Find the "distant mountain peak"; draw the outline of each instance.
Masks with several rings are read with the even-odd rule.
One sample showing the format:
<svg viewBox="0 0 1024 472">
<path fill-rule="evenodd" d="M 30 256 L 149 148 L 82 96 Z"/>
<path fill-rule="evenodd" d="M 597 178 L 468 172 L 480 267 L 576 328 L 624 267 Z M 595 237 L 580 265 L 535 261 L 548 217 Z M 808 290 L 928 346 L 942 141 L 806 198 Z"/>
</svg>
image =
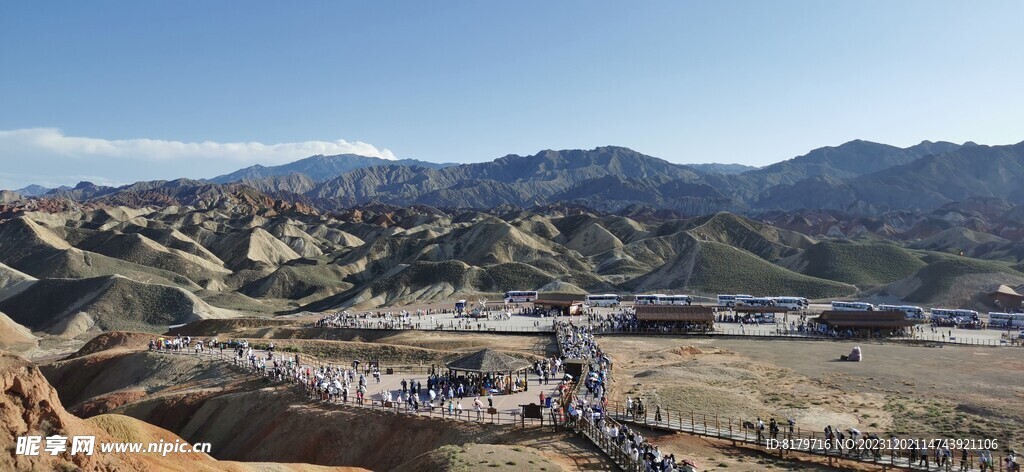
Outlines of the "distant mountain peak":
<svg viewBox="0 0 1024 472">
<path fill-rule="evenodd" d="M 30 184 L 20 189 L 15 190 L 15 192 L 22 196 L 27 197 L 35 197 L 43 195 L 53 189 L 34 184 Z"/>
<path fill-rule="evenodd" d="M 688 167 L 705 174 L 734 175 L 749 171 L 757 170 L 759 167 L 733 163 L 700 163 L 698 164 L 684 164 Z"/>
<path fill-rule="evenodd" d="M 426 168 L 444 168 L 453 164 L 440 164 L 410 159 L 397 160 L 366 156 L 348 153 L 350 154 L 326 155 L 320 154 L 314 155 L 285 164 L 273 166 L 255 165 L 241 169 L 231 173 L 215 177 L 210 180 L 215 183 L 223 183 L 234 182 L 295 174 L 302 174 L 317 182 L 327 181 L 350 171 L 362 168 L 390 165 L 418 166 Z"/>
</svg>

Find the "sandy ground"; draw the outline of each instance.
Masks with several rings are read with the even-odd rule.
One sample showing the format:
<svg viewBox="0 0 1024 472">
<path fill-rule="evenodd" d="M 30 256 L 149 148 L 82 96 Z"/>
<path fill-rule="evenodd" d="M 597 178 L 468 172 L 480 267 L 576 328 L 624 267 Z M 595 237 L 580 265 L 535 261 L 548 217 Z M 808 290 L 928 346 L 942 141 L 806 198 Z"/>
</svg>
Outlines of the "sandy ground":
<svg viewBox="0 0 1024 472">
<path fill-rule="evenodd" d="M 827 424 L 839 428 L 855 427 L 865 432 L 911 434 L 933 438 L 995 438 L 1020 450 L 1024 416 L 1024 349 L 949 346 L 936 348 L 895 345 L 862 344 L 866 361 L 858 363 L 837 362 L 838 355 L 848 353 L 856 343 L 844 342 L 739 339 L 604 336 L 599 343 L 615 360 L 613 397 L 640 396 L 652 406 L 711 415 L 736 421 L 775 417 L 782 422 L 791 417 L 802 430 L 821 431 Z"/>
</svg>

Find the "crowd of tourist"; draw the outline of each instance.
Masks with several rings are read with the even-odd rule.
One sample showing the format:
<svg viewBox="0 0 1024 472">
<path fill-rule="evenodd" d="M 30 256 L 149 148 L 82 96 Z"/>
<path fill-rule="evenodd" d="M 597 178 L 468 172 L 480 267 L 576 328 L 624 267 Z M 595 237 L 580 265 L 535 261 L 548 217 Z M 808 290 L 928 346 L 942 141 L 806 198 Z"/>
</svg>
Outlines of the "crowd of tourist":
<svg viewBox="0 0 1024 472">
<path fill-rule="evenodd" d="M 594 328 L 595 332 L 604 333 L 611 333 L 615 332 L 624 333 L 654 332 L 659 333 L 699 333 L 708 332 L 713 330 L 712 324 L 680 321 L 665 321 L 639 320 L 633 307 L 619 307 L 605 313 L 592 309 L 586 310 L 587 322 Z"/>
<path fill-rule="evenodd" d="M 371 329 L 438 329 L 461 330 L 488 330 L 487 322 L 511 321 L 513 314 L 512 308 L 504 309 L 494 307 L 467 312 L 458 312 L 454 310 L 423 309 L 412 311 L 361 312 L 357 313 L 342 311 L 323 315 L 312 324 L 316 327 Z M 440 315 L 452 315 L 443 317 Z"/>
<path fill-rule="evenodd" d="M 587 371 L 583 373 L 580 386 L 576 390 L 576 394 L 568 398 L 565 405 L 566 422 L 573 427 L 591 427 L 604 436 L 644 471 L 667 472 L 682 470 L 686 463 L 677 461 L 674 454 L 663 454 L 658 447 L 650 443 L 637 431 L 633 430 L 609 417 L 607 413 L 608 404 L 606 388 L 611 361 L 595 342 L 593 326 L 576 326 L 565 322 L 557 324 L 556 331 L 560 348 L 564 357 L 587 360 Z M 601 322 L 620 322 L 613 317 L 597 320 Z M 596 321 L 593 317 L 589 321 Z"/>
<path fill-rule="evenodd" d="M 592 309 L 586 310 L 587 321 L 599 332 L 633 332 L 637 330 L 639 326 L 635 311 L 632 307 L 621 307 L 605 313 Z"/>
<path fill-rule="evenodd" d="M 510 394 L 528 390 L 528 383 L 526 377 L 504 373 L 466 373 L 460 374 L 455 371 L 450 371 L 446 374 L 432 374 L 428 376 L 427 383 L 428 394 L 433 397 L 439 393 L 442 398 L 446 392 L 448 398 L 457 397 L 461 399 L 467 396 L 502 394 Z"/>
<path fill-rule="evenodd" d="M 395 390 L 383 388 L 370 393 L 371 385 L 381 385 L 381 371 L 375 363 L 363 363 L 355 359 L 350 366 L 301 364 L 299 354 L 275 354 L 272 342 L 258 350 L 243 340 L 222 342 L 213 337 L 205 343 L 213 349 L 219 348 L 236 365 L 276 381 L 286 381 L 298 385 L 310 399 L 323 402 L 365 404 L 373 402 L 380 406 L 390 406 L 398 401 L 404 404 L 407 411 L 433 410 L 470 419 L 470 412 L 475 411 L 480 422 L 484 413 L 494 407 L 495 396 L 529 391 L 529 384 L 526 375 L 502 373 L 468 373 L 449 370 L 445 373 L 435 372 L 433 368 L 423 379 L 403 378 Z M 536 383 L 547 388 L 540 389 L 538 398 L 541 406 L 557 406 L 570 385 L 561 375 L 563 368 L 562 358 L 554 356 L 536 360 L 526 369 L 537 376 Z M 186 336 L 150 339 L 149 350 L 181 352 L 194 348 L 199 355 L 202 351 L 203 341 Z M 470 411 L 464 411 L 463 401 L 472 399 Z M 546 393 L 552 382 L 557 382 L 552 394 Z"/>
<path fill-rule="evenodd" d="M 766 320 L 763 314 L 744 313 L 744 314 L 732 312 L 724 312 L 716 315 L 715 320 L 719 323 L 729 323 L 747 325 L 759 326 L 763 324 L 775 324 L 774 319 L 770 320 Z"/>
</svg>

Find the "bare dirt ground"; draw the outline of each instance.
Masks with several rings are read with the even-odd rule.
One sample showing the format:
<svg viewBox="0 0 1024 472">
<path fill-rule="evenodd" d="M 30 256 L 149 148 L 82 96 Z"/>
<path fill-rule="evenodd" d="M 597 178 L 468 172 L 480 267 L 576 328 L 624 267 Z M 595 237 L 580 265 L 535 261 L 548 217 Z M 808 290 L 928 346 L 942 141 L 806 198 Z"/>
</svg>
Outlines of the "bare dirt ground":
<svg viewBox="0 0 1024 472">
<path fill-rule="evenodd" d="M 782 422 L 791 417 L 802 430 L 820 431 L 828 424 L 844 429 L 854 426 L 862 431 L 933 438 L 995 438 L 1019 451 L 1024 434 L 1024 349 L 948 346 L 941 348 L 864 344 L 865 362 L 838 362 L 839 355 L 848 353 L 856 343 L 840 342 L 606 336 L 599 343 L 615 360 L 613 399 L 622 400 L 626 395 L 643 397 L 650 407 L 700 412 L 741 421 L 775 417 Z"/>
</svg>

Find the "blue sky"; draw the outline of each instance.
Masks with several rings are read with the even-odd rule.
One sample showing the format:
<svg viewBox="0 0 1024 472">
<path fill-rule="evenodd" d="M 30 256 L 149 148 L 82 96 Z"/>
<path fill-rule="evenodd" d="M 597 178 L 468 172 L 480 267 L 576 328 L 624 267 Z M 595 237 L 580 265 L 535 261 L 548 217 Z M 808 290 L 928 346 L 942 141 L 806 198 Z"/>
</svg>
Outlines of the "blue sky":
<svg viewBox="0 0 1024 472">
<path fill-rule="evenodd" d="M 117 184 L 142 179 L 211 176 L 255 163 L 276 164 L 324 150 L 456 162 L 486 161 L 510 153 L 531 154 L 540 150 L 622 145 L 678 163 L 729 162 L 763 165 L 857 138 L 906 146 L 927 139 L 1002 144 L 1024 141 L 1024 1 L 700 2 L 664 1 L 634 2 L 218 2 L 182 2 L 2 2 L 0 16 L 0 188 L 30 183 L 64 184 L 86 179 Z"/>
</svg>

